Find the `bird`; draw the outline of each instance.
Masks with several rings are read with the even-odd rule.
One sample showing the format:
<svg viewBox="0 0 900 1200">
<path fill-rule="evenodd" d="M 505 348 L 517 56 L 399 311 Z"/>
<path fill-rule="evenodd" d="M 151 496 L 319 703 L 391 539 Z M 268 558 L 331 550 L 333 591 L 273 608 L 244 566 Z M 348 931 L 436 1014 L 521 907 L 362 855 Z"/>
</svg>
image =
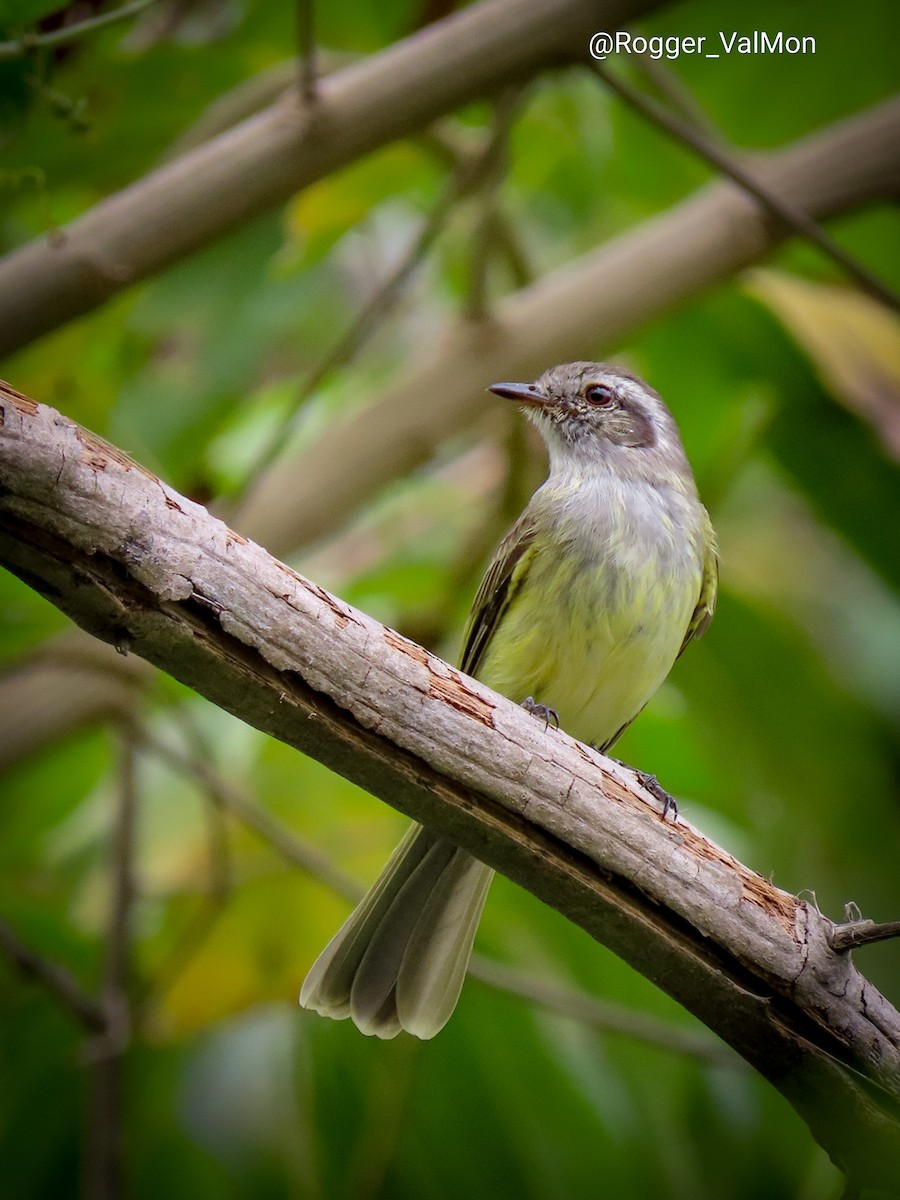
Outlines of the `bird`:
<svg viewBox="0 0 900 1200">
<path fill-rule="evenodd" d="M 614 364 L 580 361 L 550 368 L 532 383 L 496 383 L 487 390 L 520 406 L 541 433 L 548 453 L 549 473 L 497 550 L 477 592 L 464 633 L 460 669 L 601 752 L 607 752 L 653 696 L 688 643 L 702 635 L 714 614 L 718 581 L 717 543 L 710 519 L 702 503 L 673 417 L 659 394 L 638 376 Z M 437 1034 L 453 1013 L 461 991 L 493 870 L 442 836 L 414 822 L 376 881 L 313 964 L 300 988 L 300 1005 L 333 1019 L 350 1018 L 362 1033 L 388 1040 L 402 1031 L 424 1040 Z"/>
</svg>

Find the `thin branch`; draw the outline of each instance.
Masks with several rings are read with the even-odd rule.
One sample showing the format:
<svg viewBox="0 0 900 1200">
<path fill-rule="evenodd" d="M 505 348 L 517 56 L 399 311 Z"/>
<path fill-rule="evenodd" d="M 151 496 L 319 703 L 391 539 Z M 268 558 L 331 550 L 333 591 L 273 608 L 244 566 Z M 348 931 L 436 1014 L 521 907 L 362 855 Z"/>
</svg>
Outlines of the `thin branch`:
<svg viewBox="0 0 900 1200">
<path fill-rule="evenodd" d="M 186 920 L 184 926 L 176 933 L 173 944 L 167 951 L 162 961 L 155 967 L 152 978 L 148 978 L 136 996 L 133 1004 L 135 1025 L 143 1025 L 147 1015 L 171 989 L 178 978 L 205 945 L 229 897 L 211 893 L 203 898 Z"/>
<path fill-rule="evenodd" d="M 349 327 L 332 348 L 313 369 L 299 388 L 291 406 L 247 471 L 247 487 L 279 455 L 291 433 L 299 411 L 334 370 L 349 363 L 393 311 L 400 300 L 405 288 L 439 236 L 462 198 L 479 188 L 495 171 L 500 152 L 515 114 L 520 89 L 510 89 L 497 103 L 493 127 L 484 148 L 458 163 L 444 190 L 410 245 L 398 263 L 359 312 Z"/>
<path fill-rule="evenodd" d="M 211 898 L 224 900 L 233 889 L 233 868 L 227 822 L 225 822 L 220 795 L 204 785 L 203 790 L 209 802 L 206 807 L 210 817 L 209 838 L 209 890 Z M 177 710 L 177 721 L 182 735 L 192 748 L 194 763 L 207 765 L 211 771 L 216 757 L 214 745 L 201 726 L 189 705 L 181 703 Z M 154 750 L 162 747 L 162 743 L 152 746 L 149 731 L 145 724 L 135 728 L 135 736 L 145 749 Z M 183 766 L 172 763 L 176 770 L 184 774 Z"/>
<path fill-rule="evenodd" d="M 486 320 L 489 309 L 489 277 L 491 267 L 497 259 L 499 251 L 505 255 L 510 244 L 500 233 L 504 223 L 502 211 L 494 196 L 486 197 L 471 242 L 469 254 L 469 277 L 465 309 L 466 317 L 473 322 Z"/>
<path fill-rule="evenodd" d="M 713 1065 L 744 1069 L 747 1064 L 723 1043 L 710 1037 L 707 1033 L 680 1028 L 623 1006 L 604 1001 L 589 994 L 507 966 L 475 954 L 469 969 L 469 974 L 490 987 L 525 999 L 583 1023 L 676 1053 L 700 1059 Z"/>
<path fill-rule="evenodd" d="M 483 494 L 481 498 L 481 518 L 461 544 L 449 563 L 441 598 L 430 608 L 398 623 L 398 628 L 408 637 L 429 647 L 438 645 L 453 620 L 457 620 L 464 595 L 471 597 L 492 553 L 542 480 L 535 473 L 535 459 L 528 451 L 526 427 L 515 413 L 503 412 L 506 427 L 504 441 L 506 468 L 501 486 L 494 496 Z"/>
<path fill-rule="evenodd" d="M 503 221 L 498 195 L 507 171 L 506 153 L 512 117 L 522 89 L 515 89 L 505 100 L 502 96 L 494 113 L 494 135 L 491 140 L 496 143 L 495 153 L 484 174 L 479 199 L 481 210 L 472 241 L 469 289 L 465 311 L 469 320 L 478 321 L 486 319 L 488 311 L 488 270 L 495 248 L 500 242 L 494 231 Z"/>
<path fill-rule="evenodd" d="M 675 116 L 599 62 L 591 61 L 590 66 L 609 88 L 658 127 L 731 179 L 756 199 L 775 217 L 814 244 L 872 297 L 896 311 L 900 311 L 900 296 L 841 246 L 801 207 L 782 197 L 752 171 L 748 170 L 703 131 Z"/>
<path fill-rule="evenodd" d="M 869 919 L 864 919 L 835 926 L 829 942 L 836 953 L 842 953 L 866 944 L 900 937 L 900 921 L 877 923 Z"/>
<path fill-rule="evenodd" d="M 505 262 L 515 288 L 520 289 L 526 287 L 534 278 L 535 274 L 525 248 L 514 225 L 506 213 L 500 210 L 495 214 L 493 234 L 499 254 Z"/>
<path fill-rule="evenodd" d="M 14 40 L 0 43 L 0 61 L 18 59 L 38 50 L 51 50 L 70 43 L 95 32 L 99 29 L 134 17 L 153 4 L 157 0 L 132 0 L 116 9 L 52 31 L 27 33 Z"/>
<path fill-rule="evenodd" d="M 362 891 L 357 883 L 333 864 L 318 848 L 303 840 L 264 809 L 256 805 L 248 793 L 223 777 L 205 756 L 193 755 L 161 741 L 146 729 L 141 729 L 138 735 L 143 746 L 169 764 L 197 782 L 216 803 L 231 813 L 287 859 L 340 895 L 352 901 L 359 900 Z"/>
<path fill-rule="evenodd" d="M 41 984 L 80 1024 L 93 1033 L 103 1033 L 107 1027 L 107 1016 L 101 1005 L 85 994 L 70 971 L 65 967 L 37 954 L 24 944 L 5 921 L 0 920 L 0 950 L 8 958 L 23 977 Z"/>
<path fill-rule="evenodd" d="M 661 61 L 643 55 L 635 58 L 634 62 L 636 67 L 652 86 L 665 97 L 669 104 L 675 108 L 690 126 L 705 133 L 711 140 L 723 143 L 721 132 L 715 127 L 706 111 L 691 90 L 675 71 Z"/>
<path fill-rule="evenodd" d="M 103 988 L 104 1002 L 108 1009 L 113 1032 L 113 1049 L 121 1050 L 127 1042 L 129 1034 L 127 993 L 130 975 L 131 949 L 130 943 L 132 914 L 137 892 L 134 870 L 137 799 L 136 790 L 135 740 L 126 729 L 121 739 L 116 819 L 111 844 L 111 870 L 112 884 L 110 902 L 109 926 Z"/>
<path fill-rule="evenodd" d="M 228 825 L 224 818 L 221 806 L 210 796 L 210 802 L 205 807 L 207 815 L 209 894 L 214 901 L 224 902 L 234 889 L 234 869 L 228 832 Z"/>
<path fill-rule="evenodd" d="M 315 32 L 315 0 L 296 0 L 298 51 L 298 83 L 299 93 L 304 103 L 309 104 L 313 103 L 316 97 L 317 77 L 317 62 Z"/>
<path fill-rule="evenodd" d="M 204 809 L 208 816 L 209 854 L 208 889 L 175 936 L 172 944 L 161 961 L 139 989 L 132 1002 L 133 1022 L 136 1026 L 143 1024 L 147 1011 L 153 1008 L 160 998 L 168 993 L 174 983 L 206 943 L 233 891 L 234 882 L 227 825 L 221 805 L 206 792 Z M 140 731 L 135 729 L 135 737 L 140 745 Z"/>
<path fill-rule="evenodd" d="M 141 1021 L 161 997 L 165 995 L 207 941 L 222 911 L 232 894 L 234 882 L 230 843 L 223 805 L 219 794 L 202 783 L 202 790 L 206 803 L 204 807 L 208 816 L 209 860 L 208 892 L 177 936 L 173 945 L 135 1002 L 135 1008 Z M 207 766 L 214 761 L 213 749 L 187 705 L 180 705 L 178 712 L 180 730 L 196 747 L 193 761 Z M 153 737 L 146 725 L 137 722 L 131 730 L 138 748 L 155 754 L 179 773 L 184 774 L 183 764 L 173 761 L 163 744 Z"/>
<path fill-rule="evenodd" d="M 131 920 L 136 891 L 134 876 L 135 830 L 137 803 L 135 748 L 133 740 L 126 729 L 121 738 L 116 820 L 110 848 L 112 884 L 102 1003 L 107 1019 L 107 1030 L 90 1047 L 92 1082 L 90 1101 L 86 1175 L 87 1193 L 91 1200 L 120 1200 L 124 1193 L 125 1162 L 124 1151 L 124 1056 L 131 1034 L 131 1017 L 128 994 L 131 958 Z"/>
<path fill-rule="evenodd" d="M 106 721 L 127 719 L 143 689 L 153 677 L 153 671 L 141 659 L 124 657 L 95 639 L 89 640 L 79 631 L 70 629 L 63 635 L 40 644 L 20 660 L 6 664 L 0 669 L 0 712 L 4 713 L 0 727 L 0 772 L 74 731 Z"/>
</svg>

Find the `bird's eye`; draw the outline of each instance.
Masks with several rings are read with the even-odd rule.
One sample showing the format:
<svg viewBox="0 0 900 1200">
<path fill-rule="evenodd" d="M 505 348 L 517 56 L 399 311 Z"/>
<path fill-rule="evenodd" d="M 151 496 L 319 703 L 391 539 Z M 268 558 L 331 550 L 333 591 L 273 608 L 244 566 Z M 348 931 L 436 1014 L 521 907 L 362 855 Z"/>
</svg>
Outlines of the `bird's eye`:
<svg viewBox="0 0 900 1200">
<path fill-rule="evenodd" d="M 604 409 L 610 409 L 616 406 L 616 395 L 614 391 L 611 387 L 604 385 L 592 385 L 586 390 L 585 395 L 586 399 L 592 406 Z"/>
</svg>

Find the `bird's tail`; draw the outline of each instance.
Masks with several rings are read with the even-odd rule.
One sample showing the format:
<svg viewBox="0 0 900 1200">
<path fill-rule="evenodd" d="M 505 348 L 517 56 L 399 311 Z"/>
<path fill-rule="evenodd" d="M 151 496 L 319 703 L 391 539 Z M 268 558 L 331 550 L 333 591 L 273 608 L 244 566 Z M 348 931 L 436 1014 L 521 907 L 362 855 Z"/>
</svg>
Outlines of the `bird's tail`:
<svg viewBox="0 0 900 1200">
<path fill-rule="evenodd" d="M 447 840 L 414 823 L 398 845 L 376 882 L 313 964 L 300 992 L 300 1005 L 335 1019 L 350 1017 L 362 1032 L 386 1039 L 403 1030 L 425 1040 L 436 1035 L 455 1009 L 471 954 L 473 942 L 493 871 Z"/>
</svg>

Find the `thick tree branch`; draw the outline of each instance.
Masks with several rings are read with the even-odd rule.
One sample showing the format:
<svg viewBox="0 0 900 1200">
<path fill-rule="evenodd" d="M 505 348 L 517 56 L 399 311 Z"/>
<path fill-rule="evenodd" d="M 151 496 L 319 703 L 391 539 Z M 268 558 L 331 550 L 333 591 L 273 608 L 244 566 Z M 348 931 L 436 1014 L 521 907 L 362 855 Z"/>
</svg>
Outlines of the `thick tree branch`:
<svg viewBox="0 0 900 1200">
<path fill-rule="evenodd" d="M 140 654 L 239 717 L 325 763 L 401 810 L 433 826 L 547 901 L 684 1004 L 770 1080 L 793 1103 L 837 1164 L 859 1181 L 891 1190 L 900 1178 L 900 1016 L 829 942 L 831 923 L 810 906 L 751 872 L 685 822 L 663 822 L 631 772 L 532 719 L 523 710 L 302 578 L 103 442 L 58 414 L 8 389 L 0 395 L 0 559 L 95 636 Z"/>
<path fill-rule="evenodd" d="M 484 323 L 459 322 L 366 408 L 332 424 L 305 453 L 272 464 L 236 518 L 242 528 L 281 555 L 332 532 L 374 491 L 425 462 L 443 440 L 470 427 L 483 407 L 485 382 L 506 378 L 532 378 L 552 363 L 602 354 L 654 320 L 764 257 L 786 237 L 789 229 L 732 182 L 716 184 L 505 299 Z M 753 173 L 769 191 L 820 220 L 900 193 L 900 99 L 894 99 L 752 163 Z"/>
<path fill-rule="evenodd" d="M 391 141 L 419 130 L 439 115 L 530 76 L 545 67 L 586 55 L 589 36 L 598 29 L 610 29 L 654 7 L 654 0 L 483 0 L 363 61 L 319 81 L 314 104 L 301 103 L 294 92 L 269 109 L 164 166 L 102 202 L 65 228 L 52 246 L 43 238 L 10 255 L 0 266 L 0 357 L 64 322 L 90 310 L 128 286 L 187 255 L 338 168 Z"/>
</svg>

